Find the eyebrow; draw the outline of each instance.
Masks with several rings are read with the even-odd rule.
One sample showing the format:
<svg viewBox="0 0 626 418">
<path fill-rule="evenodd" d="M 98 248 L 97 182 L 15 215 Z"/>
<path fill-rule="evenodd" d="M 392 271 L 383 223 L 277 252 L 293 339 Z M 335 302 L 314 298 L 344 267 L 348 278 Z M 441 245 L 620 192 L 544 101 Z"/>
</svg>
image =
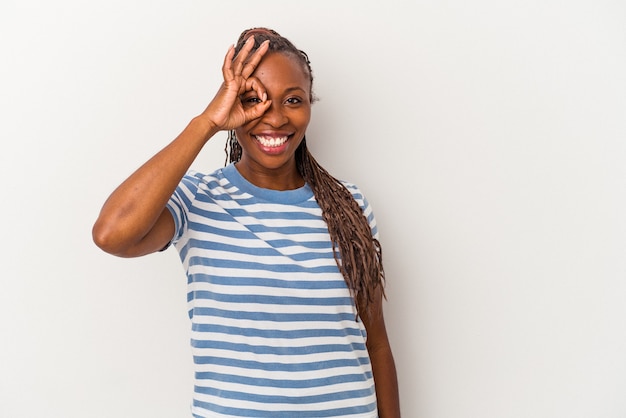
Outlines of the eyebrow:
<svg viewBox="0 0 626 418">
<path fill-rule="evenodd" d="M 289 93 L 297 90 L 302 92 L 305 93 L 307 92 L 302 88 L 300 87 L 291 87 L 284 90 L 285 93 Z"/>
<path fill-rule="evenodd" d="M 296 91 L 303 92 L 301 93 L 307 94 L 306 90 L 300 87 L 294 86 L 295 87 L 290 87 L 284 90 L 283 94 L 287 94 Z M 254 93 L 255 95 L 255 92 L 251 90 L 252 91 L 248 91 L 240 95 L 239 97 L 243 97 L 242 98 Z"/>
</svg>

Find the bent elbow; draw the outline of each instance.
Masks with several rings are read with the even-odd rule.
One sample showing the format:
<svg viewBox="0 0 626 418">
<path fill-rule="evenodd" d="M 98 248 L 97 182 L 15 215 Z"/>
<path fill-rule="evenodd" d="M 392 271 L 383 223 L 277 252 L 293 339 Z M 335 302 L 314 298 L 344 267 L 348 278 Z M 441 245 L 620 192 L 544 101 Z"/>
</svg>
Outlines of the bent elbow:
<svg viewBox="0 0 626 418">
<path fill-rule="evenodd" d="M 142 256 L 162 250 L 171 239 L 174 233 L 174 222 L 169 212 L 164 210 L 161 216 L 154 223 L 146 222 L 152 226 L 147 226 L 145 220 L 112 218 L 105 216 L 101 216 L 97 219 L 92 228 L 92 239 L 97 247 L 110 254 L 125 258 Z"/>
<path fill-rule="evenodd" d="M 122 241 L 114 229 L 98 221 L 97 220 L 92 229 L 92 239 L 96 246 L 105 252 L 114 255 L 124 257 L 125 255 L 124 247 L 121 243 Z"/>
</svg>

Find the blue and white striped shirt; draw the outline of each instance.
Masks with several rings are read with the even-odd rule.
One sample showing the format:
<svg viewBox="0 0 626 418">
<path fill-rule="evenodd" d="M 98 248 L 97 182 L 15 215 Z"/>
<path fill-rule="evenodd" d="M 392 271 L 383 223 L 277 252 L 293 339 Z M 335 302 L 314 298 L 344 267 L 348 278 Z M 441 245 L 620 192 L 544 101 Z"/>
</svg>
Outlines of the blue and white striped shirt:
<svg viewBox="0 0 626 418">
<path fill-rule="evenodd" d="M 232 164 L 209 175 L 190 172 L 184 177 L 167 205 L 176 223 L 176 233 L 172 242 L 179 252 L 188 280 L 188 299 L 192 330 L 191 342 L 195 369 L 195 387 L 192 412 L 195 417 L 256 417 L 279 418 L 334 417 L 377 418 L 375 388 L 366 344 L 366 333 L 362 322 L 356 318 L 356 310 L 349 291 L 334 259 L 328 230 L 309 185 L 295 190 L 278 191 L 259 188 L 245 180 Z M 375 237 L 377 233 L 374 216 L 366 200 L 356 186 L 345 183 L 368 218 Z"/>
</svg>

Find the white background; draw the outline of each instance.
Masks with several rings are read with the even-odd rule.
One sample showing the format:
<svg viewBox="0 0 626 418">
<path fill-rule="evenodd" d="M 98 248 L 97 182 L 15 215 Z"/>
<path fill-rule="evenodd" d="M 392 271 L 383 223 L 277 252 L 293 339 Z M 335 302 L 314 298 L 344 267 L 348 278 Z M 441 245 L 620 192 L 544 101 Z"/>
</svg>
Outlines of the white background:
<svg viewBox="0 0 626 418">
<path fill-rule="evenodd" d="M 189 120 L 205 108 L 219 84 L 222 55 L 243 29 L 261 25 L 273 27 L 311 55 L 318 97 L 307 138 L 316 157 L 336 176 L 359 184 L 375 208 L 381 230 L 388 284 L 386 316 L 398 369 L 404 418 L 617 418 L 626 416 L 626 7 L 620 0 L 540 0 L 308 1 L 33 1 L 3 0 L 0 6 L 0 181 L 3 246 L 0 255 L 0 416 L 4 418 L 41 417 L 188 417 L 192 385 L 185 279 L 174 250 L 140 259 L 120 259 L 100 252 L 91 242 L 91 227 L 105 198 L 128 174 L 178 134 Z M 224 164 L 224 134 L 208 144 L 194 166 L 207 172 Z"/>
</svg>

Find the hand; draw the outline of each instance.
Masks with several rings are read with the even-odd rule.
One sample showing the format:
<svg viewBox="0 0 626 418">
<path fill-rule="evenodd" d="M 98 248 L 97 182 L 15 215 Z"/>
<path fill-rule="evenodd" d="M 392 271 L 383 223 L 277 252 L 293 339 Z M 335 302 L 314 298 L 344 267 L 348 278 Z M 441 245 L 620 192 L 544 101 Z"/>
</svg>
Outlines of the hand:
<svg viewBox="0 0 626 418">
<path fill-rule="evenodd" d="M 257 78 L 251 76 L 269 47 L 269 40 L 263 42 L 255 52 L 247 59 L 254 45 L 254 37 L 250 36 L 238 54 L 234 58 L 234 46 L 230 47 L 226 55 L 222 69 L 224 80 L 216 95 L 201 116 L 205 118 L 219 130 L 229 130 L 237 128 L 252 120 L 256 119 L 263 115 L 272 102 L 267 99 L 265 88 Z M 254 91 L 262 101 L 253 106 L 243 107 L 239 97 L 247 91 Z"/>
</svg>

